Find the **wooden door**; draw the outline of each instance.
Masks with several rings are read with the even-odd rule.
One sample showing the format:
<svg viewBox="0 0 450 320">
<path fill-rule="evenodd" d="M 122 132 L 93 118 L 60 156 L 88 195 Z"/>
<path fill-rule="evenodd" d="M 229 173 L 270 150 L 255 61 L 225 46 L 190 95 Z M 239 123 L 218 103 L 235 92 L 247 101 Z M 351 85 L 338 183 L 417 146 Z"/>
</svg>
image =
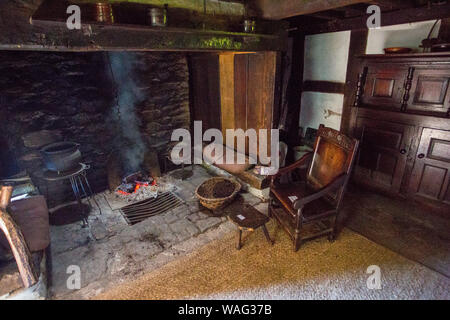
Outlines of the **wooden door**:
<svg viewBox="0 0 450 320">
<path fill-rule="evenodd" d="M 408 102 L 407 110 L 418 110 L 422 111 L 446 113 L 449 109 L 450 105 L 449 87 L 450 81 L 450 69 L 439 70 L 435 69 L 416 69 L 414 72 L 414 76 L 412 84 L 410 98 Z"/>
<path fill-rule="evenodd" d="M 410 192 L 415 196 L 422 197 L 450 204 L 450 190 L 449 186 L 450 174 L 450 131 L 433 129 L 427 128 L 423 128 L 421 137 L 413 169 L 410 185 Z"/>
<path fill-rule="evenodd" d="M 233 54 L 225 53 L 219 55 L 220 79 L 221 119 L 222 130 L 226 145 L 231 146 L 236 145 L 236 139 L 229 141 L 226 138 L 226 129 L 241 129 L 245 131 L 249 129 L 255 129 L 258 134 L 258 129 L 268 129 L 267 146 L 268 156 L 270 156 L 270 131 L 273 125 L 272 121 L 274 108 L 275 78 L 277 58 L 276 52 L 261 52 L 263 53 L 241 54 Z M 256 153 L 251 152 L 249 140 L 245 136 L 246 146 L 246 153 L 255 157 L 259 155 L 258 147 L 261 141 L 258 135 L 256 146 Z"/>
<path fill-rule="evenodd" d="M 399 192 L 400 187 L 404 172 L 408 153 L 411 145 L 414 127 L 409 125 L 385 121 L 376 120 L 365 118 L 358 118 L 355 130 L 355 137 L 360 140 L 360 146 L 358 155 L 356 159 L 354 174 L 354 178 L 357 182 L 395 193 Z"/>
<path fill-rule="evenodd" d="M 380 65 L 369 65 L 366 78 L 364 90 L 364 94 L 362 98 L 362 103 L 375 108 L 395 109 L 400 110 L 402 102 L 402 95 L 403 85 L 408 72 L 406 67 L 402 67 L 382 64 Z"/>
</svg>

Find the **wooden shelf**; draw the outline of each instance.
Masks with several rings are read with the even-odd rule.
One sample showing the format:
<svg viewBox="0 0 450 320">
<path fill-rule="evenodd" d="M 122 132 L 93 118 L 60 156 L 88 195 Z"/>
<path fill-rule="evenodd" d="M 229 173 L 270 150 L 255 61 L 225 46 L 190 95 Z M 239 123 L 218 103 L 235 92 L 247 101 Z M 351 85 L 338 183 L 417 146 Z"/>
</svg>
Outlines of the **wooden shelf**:
<svg viewBox="0 0 450 320">
<path fill-rule="evenodd" d="M 391 59 L 400 58 L 427 58 L 446 57 L 450 57 L 450 51 L 448 52 L 438 52 L 418 53 L 396 54 L 367 54 L 358 56 L 358 57 L 367 59 L 372 59 L 387 58 Z"/>
<path fill-rule="evenodd" d="M 239 32 L 239 25 L 222 19 L 215 23 L 213 17 L 204 18 L 207 23 L 202 27 L 199 21 L 204 21 L 196 17 L 196 21 L 191 21 L 187 18 L 179 17 L 180 21 L 174 18 L 172 24 L 167 27 L 153 27 L 148 24 L 148 18 L 147 14 L 148 6 L 136 4 L 113 4 L 112 17 L 107 17 L 110 22 L 98 22 L 95 13 L 95 8 L 93 4 L 80 4 L 81 14 L 81 30 L 69 30 L 66 25 L 67 14 L 66 9 L 71 2 L 63 0 L 45 0 L 34 13 L 30 20 L 31 24 L 40 29 L 40 37 L 33 39 L 35 43 L 31 46 L 25 43 L 20 43 L 15 46 L 10 46 L 5 49 L 32 49 L 70 51 L 134 50 L 139 51 L 220 51 L 246 52 L 265 51 L 279 51 L 286 50 L 287 46 L 286 34 L 274 24 L 266 25 L 274 33 L 247 33 Z"/>
</svg>

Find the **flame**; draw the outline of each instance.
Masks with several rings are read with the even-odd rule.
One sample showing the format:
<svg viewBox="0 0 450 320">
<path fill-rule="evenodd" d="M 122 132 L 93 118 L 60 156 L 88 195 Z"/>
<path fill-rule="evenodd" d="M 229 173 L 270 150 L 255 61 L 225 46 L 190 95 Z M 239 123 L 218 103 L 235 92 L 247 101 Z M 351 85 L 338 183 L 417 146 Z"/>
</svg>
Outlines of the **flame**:
<svg viewBox="0 0 450 320">
<path fill-rule="evenodd" d="M 124 195 L 130 195 L 137 192 L 140 188 L 145 186 L 146 187 L 151 185 L 152 186 L 156 185 L 156 180 L 153 180 L 150 184 L 146 182 L 135 181 L 135 187 L 133 191 L 134 192 L 129 193 L 121 190 L 117 190 L 117 193 Z"/>
</svg>

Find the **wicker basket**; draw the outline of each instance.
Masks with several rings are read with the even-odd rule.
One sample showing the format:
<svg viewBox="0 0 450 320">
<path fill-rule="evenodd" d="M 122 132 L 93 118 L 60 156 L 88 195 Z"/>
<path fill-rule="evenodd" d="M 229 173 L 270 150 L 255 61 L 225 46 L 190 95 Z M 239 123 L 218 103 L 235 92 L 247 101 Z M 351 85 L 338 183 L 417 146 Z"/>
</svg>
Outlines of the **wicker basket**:
<svg viewBox="0 0 450 320">
<path fill-rule="evenodd" d="M 240 190 L 242 186 L 238 182 L 231 179 L 226 178 L 222 177 L 214 177 L 205 181 L 196 188 L 195 193 L 201 204 L 205 207 L 211 210 L 214 210 L 222 208 L 231 202 Z M 221 198 L 217 198 L 212 196 L 214 188 L 218 183 L 224 181 L 231 182 L 234 186 L 234 190 L 229 196 Z"/>
</svg>

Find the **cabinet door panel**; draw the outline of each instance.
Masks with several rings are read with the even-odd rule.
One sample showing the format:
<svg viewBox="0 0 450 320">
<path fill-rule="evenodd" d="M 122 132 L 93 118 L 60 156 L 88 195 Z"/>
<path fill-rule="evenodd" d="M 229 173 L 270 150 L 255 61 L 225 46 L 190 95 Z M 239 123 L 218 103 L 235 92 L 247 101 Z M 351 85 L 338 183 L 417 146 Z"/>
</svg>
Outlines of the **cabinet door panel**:
<svg viewBox="0 0 450 320">
<path fill-rule="evenodd" d="M 364 184 L 368 184 L 382 189 L 398 193 L 406 164 L 406 159 L 411 143 L 411 139 L 413 132 L 413 126 L 396 123 L 365 118 L 358 118 L 356 126 L 355 135 L 360 141 L 360 150 L 356 162 L 354 177 L 358 181 Z"/>
<path fill-rule="evenodd" d="M 407 110 L 416 110 L 446 113 L 449 107 L 449 102 L 450 98 L 448 92 L 449 92 L 450 74 L 450 68 L 449 70 L 417 69 L 419 70 L 415 70 L 411 90 L 410 98 L 408 102 Z"/>
<path fill-rule="evenodd" d="M 362 98 L 362 103 L 376 108 L 377 107 L 395 109 L 400 109 L 402 100 L 402 90 L 405 78 L 407 74 L 407 69 L 402 67 L 382 66 L 369 66 L 364 89 L 364 94 Z"/>
<path fill-rule="evenodd" d="M 413 169 L 410 187 L 410 192 L 416 196 L 431 199 L 450 204 L 450 192 L 449 188 L 450 166 L 450 131 L 425 128 L 423 128 L 421 137 Z"/>
</svg>

